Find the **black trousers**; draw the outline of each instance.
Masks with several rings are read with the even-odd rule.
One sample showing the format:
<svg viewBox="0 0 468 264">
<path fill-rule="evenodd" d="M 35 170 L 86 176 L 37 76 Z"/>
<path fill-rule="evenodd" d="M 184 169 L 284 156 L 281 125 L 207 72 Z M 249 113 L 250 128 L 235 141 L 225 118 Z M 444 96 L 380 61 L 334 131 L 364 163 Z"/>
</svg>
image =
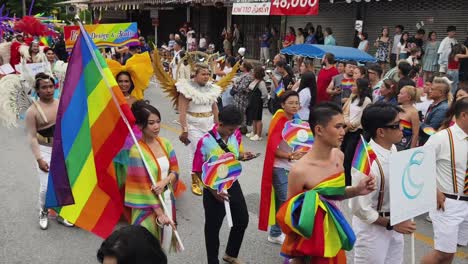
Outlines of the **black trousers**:
<svg viewBox="0 0 468 264">
<path fill-rule="evenodd" d="M 360 135 L 362 134 L 362 129 L 360 129 L 354 132 L 349 132 L 345 134 L 341 148 L 344 154 L 344 162 L 345 178 L 346 186 L 350 186 L 352 185 L 351 166 L 355 151 L 357 145 L 360 139 Z"/>
<path fill-rule="evenodd" d="M 225 210 L 224 203 L 217 200 L 208 189 L 205 188 L 203 192 L 203 204 L 205 212 L 205 224 L 204 229 L 206 250 L 207 252 L 208 264 L 219 264 L 219 248 L 220 244 L 219 237 L 219 232 L 226 214 Z M 231 257 L 237 258 L 240 250 L 246 228 L 248 227 L 249 217 L 247 207 L 239 182 L 237 180 L 228 191 L 230 198 L 230 205 L 233 223 L 233 227 L 231 228 L 225 253 Z"/>
<path fill-rule="evenodd" d="M 392 68 L 396 67 L 397 60 L 396 62 L 396 60 L 397 54 L 391 53 L 390 56 L 390 67 Z"/>
</svg>

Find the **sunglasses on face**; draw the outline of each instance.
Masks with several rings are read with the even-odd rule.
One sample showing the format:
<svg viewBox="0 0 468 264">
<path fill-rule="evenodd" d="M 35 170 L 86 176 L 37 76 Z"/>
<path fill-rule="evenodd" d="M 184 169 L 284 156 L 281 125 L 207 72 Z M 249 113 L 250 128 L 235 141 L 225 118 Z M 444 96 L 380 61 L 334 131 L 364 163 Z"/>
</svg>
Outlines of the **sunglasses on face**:
<svg viewBox="0 0 468 264">
<path fill-rule="evenodd" d="M 400 124 L 388 124 L 390 125 L 386 125 L 381 128 L 393 129 L 392 130 L 400 129 Z"/>
</svg>

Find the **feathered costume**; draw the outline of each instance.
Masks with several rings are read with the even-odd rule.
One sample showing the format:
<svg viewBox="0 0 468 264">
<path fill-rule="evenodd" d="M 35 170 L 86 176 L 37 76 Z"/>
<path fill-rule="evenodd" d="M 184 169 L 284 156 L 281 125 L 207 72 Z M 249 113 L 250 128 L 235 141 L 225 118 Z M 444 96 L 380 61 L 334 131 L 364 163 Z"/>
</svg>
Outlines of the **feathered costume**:
<svg viewBox="0 0 468 264">
<path fill-rule="evenodd" d="M 273 174 L 273 166 L 275 158 L 275 153 L 279 145 L 283 139 L 282 136 L 282 131 L 286 122 L 289 121 L 283 109 L 279 109 L 273 116 L 269 127 L 266 151 L 263 170 L 261 186 L 260 208 L 259 215 L 259 230 L 267 231 L 269 225 L 273 225 L 277 222 L 275 216 L 277 208 L 276 197 L 272 182 Z"/>
<path fill-rule="evenodd" d="M 106 59 L 106 61 L 111 71 L 116 78 L 117 74 L 124 71 L 129 73 L 134 84 L 134 88 L 131 94 L 134 97 L 138 100 L 144 99 L 144 92 L 147 88 L 149 84 L 151 78 L 154 73 L 153 70 L 150 56 L 149 56 L 148 52 L 133 55 L 130 59 L 127 60 L 125 65 L 121 65 L 118 61 Z"/>
<path fill-rule="evenodd" d="M 345 193 L 345 180 L 344 173 L 340 172 L 325 179 L 312 189 L 298 194 L 290 199 L 282 205 L 276 217 L 282 231 L 286 234 L 286 238 L 282 246 L 281 255 L 291 258 L 296 257 L 306 257 L 311 263 L 318 264 L 342 264 L 346 263 L 346 257 L 343 250 L 350 250 L 352 249 L 356 239 L 354 232 L 333 200 L 341 199 Z"/>
<path fill-rule="evenodd" d="M 180 192 L 178 181 L 179 169 L 176 156 L 170 141 L 164 138 L 158 137 L 157 139 L 165 154 L 165 158 L 169 159 L 169 166 L 168 173 L 174 173 L 178 179 L 174 185 L 168 185 L 168 189 L 162 195 L 164 201 L 160 201 L 155 194 L 151 191 L 152 183 L 150 177 L 144 165 L 143 160 L 135 144 L 130 150 L 130 160 L 126 182 L 125 195 L 125 206 L 130 207 L 132 211 L 131 214 L 131 224 L 144 226 L 159 240 L 164 249 L 168 252 L 175 249 L 176 243 L 176 239 L 172 235 L 172 227 L 168 226 L 161 228 L 155 222 L 156 216 L 154 209 L 162 207 L 161 202 L 166 203 L 166 206 L 172 215 L 168 215 L 176 224 L 176 211 L 174 193 Z M 162 175 L 161 165 L 147 144 L 142 141 L 138 141 L 142 150 L 143 155 L 156 182 L 161 181 L 169 175 Z"/>
<path fill-rule="evenodd" d="M 161 59 L 158 52 L 154 52 L 153 66 L 156 77 L 163 91 L 168 94 L 175 107 L 177 107 L 179 94 L 183 94 L 189 101 L 187 112 L 188 138 L 190 141 L 190 159 L 192 162 L 198 141 L 214 126 L 214 118 L 212 112 L 212 107 L 217 101 L 222 92 L 226 89 L 235 75 L 239 67 L 239 62 L 234 66 L 232 72 L 214 84 L 210 81 L 206 85 L 202 86 L 193 80 L 181 79 L 176 83 L 164 69 L 161 63 Z M 178 62 L 182 64 L 185 58 L 190 62 L 200 62 L 200 57 L 207 62 L 211 61 L 210 56 L 201 52 L 189 52 Z M 192 192 L 197 195 L 202 194 L 198 177 L 192 174 Z"/>
</svg>

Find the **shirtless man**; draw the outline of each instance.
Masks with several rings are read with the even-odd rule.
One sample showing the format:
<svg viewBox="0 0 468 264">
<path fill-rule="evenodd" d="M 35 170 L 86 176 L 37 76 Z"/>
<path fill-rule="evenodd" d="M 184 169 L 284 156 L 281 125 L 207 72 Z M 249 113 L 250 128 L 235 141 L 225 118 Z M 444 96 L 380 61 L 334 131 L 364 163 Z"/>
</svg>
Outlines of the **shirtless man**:
<svg viewBox="0 0 468 264">
<path fill-rule="evenodd" d="M 312 149 L 294 164 L 290 172 L 288 186 L 288 199 L 302 192 L 310 190 L 330 176 L 344 171 L 343 163 L 344 155 L 340 150 L 339 147 L 343 140 L 345 133 L 345 123 L 341 108 L 335 104 L 330 102 L 326 102 L 317 106 L 311 113 L 311 127 L 314 133 L 315 141 Z M 375 181 L 373 177 L 365 177 L 355 186 L 350 186 L 345 189 L 344 199 L 360 195 L 365 195 L 371 192 L 375 189 Z M 305 257 L 296 258 L 290 263 L 305 263 Z"/>
<path fill-rule="evenodd" d="M 54 99 L 54 79 L 50 76 L 44 73 L 40 73 L 36 75 L 35 89 L 39 99 L 30 106 L 26 113 L 26 125 L 29 143 L 34 156 L 37 162 L 39 179 L 40 183 L 39 198 L 40 213 L 39 220 L 39 225 L 42 230 L 48 229 L 48 211 L 44 208 L 45 204 L 45 199 L 47 187 L 49 166 L 52 150 L 53 138 L 59 102 L 58 100 Z M 57 217 L 58 222 L 68 227 L 74 226 L 62 217 Z"/>
</svg>

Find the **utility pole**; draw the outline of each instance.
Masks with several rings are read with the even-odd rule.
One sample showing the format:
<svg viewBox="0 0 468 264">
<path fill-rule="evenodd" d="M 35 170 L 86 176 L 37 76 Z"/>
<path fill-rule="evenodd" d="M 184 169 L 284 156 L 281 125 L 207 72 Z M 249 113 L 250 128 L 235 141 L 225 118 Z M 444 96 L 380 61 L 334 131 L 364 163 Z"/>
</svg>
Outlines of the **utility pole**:
<svg viewBox="0 0 468 264">
<path fill-rule="evenodd" d="M 22 0 L 22 7 L 23 13 L 23 17 L 26 16 L 26 0 Z"/>
</svg>

